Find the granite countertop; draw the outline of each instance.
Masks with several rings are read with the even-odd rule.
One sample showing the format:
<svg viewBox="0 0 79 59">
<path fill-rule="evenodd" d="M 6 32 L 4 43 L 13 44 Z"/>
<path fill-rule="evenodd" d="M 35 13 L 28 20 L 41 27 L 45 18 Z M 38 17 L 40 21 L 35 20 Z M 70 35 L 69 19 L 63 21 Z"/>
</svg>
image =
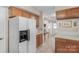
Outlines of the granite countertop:
<svg viewBox="0 0 79 59">
<path fill-rule="evenodd" d="M 79 35 L 60 35 L 56 34 L 55 37 L 57 37 L 67 39 L 79 41 Z"/>
</svg>

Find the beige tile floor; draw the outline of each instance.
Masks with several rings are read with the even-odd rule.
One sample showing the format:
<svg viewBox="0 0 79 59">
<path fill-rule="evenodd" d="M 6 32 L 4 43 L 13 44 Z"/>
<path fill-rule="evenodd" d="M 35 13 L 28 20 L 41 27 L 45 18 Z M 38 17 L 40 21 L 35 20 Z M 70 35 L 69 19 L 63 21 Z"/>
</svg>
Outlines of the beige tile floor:
<svg viewBox="0 0 79 59">
<path fill-rule="evenodd" d="M 55 41 L 54 43 L 55 40 L 53 36 L 53 38 L 51 37 L 48 39 L 46 39 L 45 43 L 38 48 L 37 49 L 37 53 L 54 53 L 54 47 Z"/>
</svg>

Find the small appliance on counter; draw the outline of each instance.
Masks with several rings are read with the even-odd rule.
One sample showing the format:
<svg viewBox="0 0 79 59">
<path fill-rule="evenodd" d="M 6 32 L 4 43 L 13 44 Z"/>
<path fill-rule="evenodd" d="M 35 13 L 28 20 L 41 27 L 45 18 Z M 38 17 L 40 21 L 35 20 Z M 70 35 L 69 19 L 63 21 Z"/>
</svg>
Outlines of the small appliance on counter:
<svg viewBox="0 0 79 59">
<path fill-rule="evenodd" d="M 26 18 L 22 17 L 16 17 L 11 19 L 10 18 L 9 25 L 9 53 L 35 53 L 36 51 L 36 22 L 37 21 Z"/>
</svg>

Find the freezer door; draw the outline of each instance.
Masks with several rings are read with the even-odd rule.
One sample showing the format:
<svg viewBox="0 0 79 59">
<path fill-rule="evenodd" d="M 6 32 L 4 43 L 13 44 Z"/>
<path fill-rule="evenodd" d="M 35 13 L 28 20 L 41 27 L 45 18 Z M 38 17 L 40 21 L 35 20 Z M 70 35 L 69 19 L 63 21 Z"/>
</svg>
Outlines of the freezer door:
<svg viewBox="0 0 79 59">
<path fill-rule="evenodd" d="M 28 48 L 28 41 L 24 41 L 24 42 L 19 43 L 19 53 L 27 53 L 28 51 L 27 52 Z"/>
</svg>

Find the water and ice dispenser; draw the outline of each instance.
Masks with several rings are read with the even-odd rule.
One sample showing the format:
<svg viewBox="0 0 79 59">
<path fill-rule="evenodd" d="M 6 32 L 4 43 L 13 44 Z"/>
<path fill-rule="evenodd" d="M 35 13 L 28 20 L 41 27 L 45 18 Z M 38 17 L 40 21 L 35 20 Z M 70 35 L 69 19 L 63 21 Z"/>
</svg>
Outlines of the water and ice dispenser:
<svg viewBox="0 0 79 59">
<path fill-rule="evenodd" d="M 20 43 L 25 41 L 29 41 L 30 39 L 30 30 L 21 30 L 20 32 L 19 30 L 20 37 L 19 41 Z"/>
</svg>

